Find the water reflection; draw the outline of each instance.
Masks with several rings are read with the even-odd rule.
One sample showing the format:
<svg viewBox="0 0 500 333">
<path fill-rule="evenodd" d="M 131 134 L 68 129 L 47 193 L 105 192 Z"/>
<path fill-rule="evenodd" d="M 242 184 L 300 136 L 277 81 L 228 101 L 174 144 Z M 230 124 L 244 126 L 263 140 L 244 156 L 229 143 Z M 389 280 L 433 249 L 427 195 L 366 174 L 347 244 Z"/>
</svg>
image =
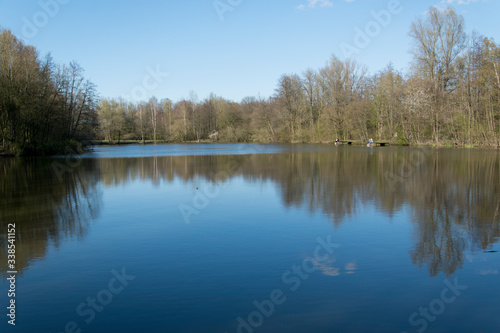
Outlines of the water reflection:
<svg viewBox="0 0 500 333">
<path fill-rule="evenodd" d="M 59 179 L 51 166 L 54 160 L 25 160 L 11 159 L 2 161 L 0 227 L 5 230 L 8 223 L 15 221 L 18 229 L 18 266 L 20 271 L 33 260 L 44 257 L 49 244 L 57 246 L 64 238 L 84 238 L 90 224 L 99 214 L 102 198 L 100 186 L 111 187 L 136 181 L 149 182 L 157 186 L 180 179 L 195 186 L 200 179 L 215 183 L 223 183 L 234 177 L 242 177 L 248 182 L 257 183 L 271 180 L 279 189 L 285 207 L 306 207 L 312 212 L 322 211 L 337 226 L 356 214 L 363 205 L 374 204 L 377 210 L 389 217 L 406 208 L 411 213 L 415 242 L 409 255 L 414 264 L 427 266 L 431 277 L 441 272 L 450 275 L 463 266 L 465 251 L 486 251 L 500 238 L 500 177 L 499 154 L 491 151 L 393 149 L 389 148 L 371 150 L 351 148 L 340 148 L 329 151 L 303 152 L 257 155 L 178 156 L 136 158 L 115 158 L 83 159 L 81 164 Z M 5 238 L 1 238 L 0 249 L 2 256 L 6 256 Z M 0 270 L 6 272 L 6 260 L 0 260 Z M 351 271 L 357 266 L 352 262 Z M 216 176 L 223 174 L 228 178 Z"/>
<path fill-rule="evenodd" d="M 359 149 L 337 149 L 330 152 L 297 152 L 264 155 L 159 157 L 138 159 L 100 159 L 100 167 L 103 172 L 105 184 L 119 184 L 137 179 L 147 180 L 157 185 L 162 181 L 170 182 L 177 178 L 194 184 L 201 178 L 211 182 L 224 182 L 216 174 L 226 174 L 232 177 L 241 176 L 248 182 L 272 181 L 279 187 L 283 203 L 287 207 L 307 207 L 311 212 L 320 211 L 328 216 L 334 225 L 339 225 L 348 217 L 354 216 L 362 205 L 373 203 L 379 211 L 390 217 L 404 208 L 409 208 L 413 220 L 415 244 L 410 252 L 411 261 L 419 266 L 426 265 L 432 277 L 442 272 L 449 275 L 462 267 L 464 260 L 464 251 L 481 251 L 489 249 L 500 238 L 500 178 L 499 153 L 492 151 L 385 149 L 368 151 Z"/>
<path fill-rule="evenodd" d="M 99 179 L 99 172 L 97 160 L 84 160 L 70 168 L 64 159 L 5 159 L 0 162 L 1 179 L 0 186 L 0 226 L 3 235 L 9 223 L 16 223 L 16 268 L 20 276 L 33 260 L 44 258 L 50 246 L 58 247 L 63 241 L 69 238 L 82 239 L 86 235 L 90 223 L 99 215 L 101 204 L 101 192 L 98 187 Z M 0 237 L 0 258 L 7 258 L 7 237 Z M 7 269 L 7 260 L 0 260 L 0 271 L 3 277 Z M 53 169 L 62 166 L 68 169 Z"/>
<path fill-rule="evenodd" d="M 464 259 L 464 250 L 469 249 L 476 251 L 489 249 L 493 243 L 497 242 L 500 235 L 499 213 L 500 205 L 499 189 L 500 185 L 500 175 L 498 154 L 493 152 L 481 153 L 467 151 L 453 154 L 449 151 L 440 152 L 427 160 L 419 176 L 421 184 L 413 187 L 414 194 L 409 196 L 416 227 L 416 238 L 418 242 L 411 254 L 413 262 L 420 265 L 426 263 L 432 276 L 436 275 L 440 272 L 451 274 L 462 267 Z"/>
</svg>

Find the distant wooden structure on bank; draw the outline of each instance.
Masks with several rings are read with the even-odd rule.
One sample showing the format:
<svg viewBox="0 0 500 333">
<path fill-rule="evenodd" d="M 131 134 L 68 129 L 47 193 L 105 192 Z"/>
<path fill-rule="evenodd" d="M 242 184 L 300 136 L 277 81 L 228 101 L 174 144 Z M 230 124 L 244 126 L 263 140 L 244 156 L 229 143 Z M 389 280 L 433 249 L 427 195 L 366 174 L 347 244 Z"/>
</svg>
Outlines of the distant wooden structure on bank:
<svg viewBox="0 0 500 333">
<path fill-rule="evenodd" d="M 356 145 L 362 145 L 369 144 L 358 140 L 341 140 L 339 141 L 341 144 Z M 389 142 L 381 141 L 376 141 L 371 144 L 371 145 L 376 146 L 387 146 L 391 144 Z"/>
<path fill-rule="evenodd" d="M 213 141 L 214 142 L 218 142 L 219 140 L 219 132 L 213 132 L 213 133 L 209 135 L 209 139 Z"/>
</svg>

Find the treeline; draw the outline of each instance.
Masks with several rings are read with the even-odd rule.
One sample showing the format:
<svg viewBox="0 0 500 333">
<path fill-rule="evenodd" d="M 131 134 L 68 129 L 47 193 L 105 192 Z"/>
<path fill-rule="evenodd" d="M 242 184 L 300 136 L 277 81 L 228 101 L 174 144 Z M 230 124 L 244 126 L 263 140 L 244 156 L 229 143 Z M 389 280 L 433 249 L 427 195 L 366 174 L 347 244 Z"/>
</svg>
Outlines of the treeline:
<svg viewBox="0 0 500 333">
<path fill-rule="evenodd" d="M 390 65 L 372 76 L 365 67 L 350 59 L 341 60 L 333 55 L 325 66 L 317 70 L 309 69 L 300 74 L 288 74 L 280 76 L 274 95 L 266 99 L 247 97 L 240 102 L 233 102 L 213 94 L 200 101 L 193 91 L 188 98 L 175 102 L 154 97 L 147 101 L 135 103 L 119 99 L 98 99 L 95 85 L 84 78 L 83 69 L 75 63 L 65 66 L 56 66 L 49 55 L 42 59 L 33 47 L 25 45 L 7 30 L 0 33 L 0 128 L 2 139 L 2 149 L 27 154 L 62 152 L 90 140 L 109 140 L 112 144 L 126 140 L 144 141 L 185 142 L 205 140 L 228 142 L 330 142 L 337 138 L 367 141 L 369 137 L 401 144 L 422 143 L 494 146 L 500 145 L 500 47 L 492 40 L 475 33 L 466 36 L 464 19 L 450 8 L 442 9 L 431 7 L 426 15 L 412 23 L 409 34 L 413 42 L 413 60 L 407 73 L 399 72 Z"/>
<path fill-rule="evenodd" d="M 333 56 L 325 66 L 317 70 L 308 69 L 300 75 L 288 74 L 280 77 L 274 95 L 266 100 L 248 97 L 237 103 L 212 95 L 201 101 L 192 92 L 189 98 L 175 103 L 168 99 L 159 100 L 155 98 L 136 104 L 113 99 L 103 100 L 99 110 L 100 138 L 116 142 L 122 140 L 163 140 L 167 142 L 177 142 L 199 140 L 218 140 L 228 142 L 327 142 L 337 138 L 366 140 L 370 137 L 402 143 L 425 143 L 497 146 L 500 140 L 500 48 L 494 41 L 478 34 L 466 35 L 464 19 L 450 8 L 441 10 L 431 6 L 427 16 L 412 23 L 409 34 L 413 41 L 413 60 L 409 73 L 401 73 L 390 65 L 375 75 L 369 75 L 366 68 L 352 60 L 343 61 Z"/>
<path fill-rule="evenodd" d="M 81 143 L 94 139 L 97 127 L 97 107 L 99 102 L 95 85 L 84 78 L 82 68 L 76 63 L 59 66 L 54 63 L 50 55 L 41 58 L 33 46 L 26 45 L 16 37 L 9 30 L 0 30 L 0 129 L 2 150 L 21 155 L 30 155 L 62 153 L 69 150 L 74 151 L 81 147 Z"/>
</svg>

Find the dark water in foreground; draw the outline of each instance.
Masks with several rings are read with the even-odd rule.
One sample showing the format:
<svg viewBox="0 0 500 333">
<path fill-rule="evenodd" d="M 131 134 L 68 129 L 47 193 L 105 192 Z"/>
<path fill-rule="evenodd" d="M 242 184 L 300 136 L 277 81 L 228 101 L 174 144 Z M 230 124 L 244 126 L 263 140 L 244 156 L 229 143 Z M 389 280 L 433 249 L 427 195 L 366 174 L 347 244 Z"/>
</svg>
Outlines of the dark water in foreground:
<svg viewBox="0 0 500 333">
<path fill-rule="evenodd" d="M 497 332 L 500 327 L 500 208 L 500 157 L 498 151 L 426 149 L 267 145 L 173 145 L 100 148 L 77 159 L 69 157 L 33 160 L 11 159 L 0 160 L 0 306 L 0 332 L 318 332 Z M 16 327 L 8 325 L 7 224 L 16 223 Z"/>
</svg>

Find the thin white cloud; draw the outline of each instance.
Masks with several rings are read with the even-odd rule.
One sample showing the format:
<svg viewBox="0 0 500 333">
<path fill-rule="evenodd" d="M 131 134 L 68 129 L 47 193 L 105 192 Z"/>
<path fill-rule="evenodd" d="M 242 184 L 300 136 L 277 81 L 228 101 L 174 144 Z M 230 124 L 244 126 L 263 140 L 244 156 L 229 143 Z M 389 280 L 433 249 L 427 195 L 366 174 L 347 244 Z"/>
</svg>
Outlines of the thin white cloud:
<svg viewBox="0 0 500 333">
<path fill-rule="evenodd" d="M 481 0 L 443 0 L 442 3 L 443 4 L 450 4 L 466 5 L 480 1 Z"/>
<path fill-rule="evenodd" d="M 318 7 L 332 7 L 334 3 L 329 0 L 307 0 L 307 4 L 302 4 L 296 7 L 296 9 L 303 10 L 308 9 L 306 8 L 314 9 Z M 348 1 L 352 1 L 354 0 L 350 0 Z"/>
<path fill-rule="evenodd" d="M 442 1 L 438 4 L 433 6 L 441 10 L 453 5 L 457 6 L 468 5 L 481 2 L 483 3 L 489 1 L 487 0 L 440 0 Z M 466 11 L 462 9 L 461 13 L 466 13 Z"/>
</svg>

